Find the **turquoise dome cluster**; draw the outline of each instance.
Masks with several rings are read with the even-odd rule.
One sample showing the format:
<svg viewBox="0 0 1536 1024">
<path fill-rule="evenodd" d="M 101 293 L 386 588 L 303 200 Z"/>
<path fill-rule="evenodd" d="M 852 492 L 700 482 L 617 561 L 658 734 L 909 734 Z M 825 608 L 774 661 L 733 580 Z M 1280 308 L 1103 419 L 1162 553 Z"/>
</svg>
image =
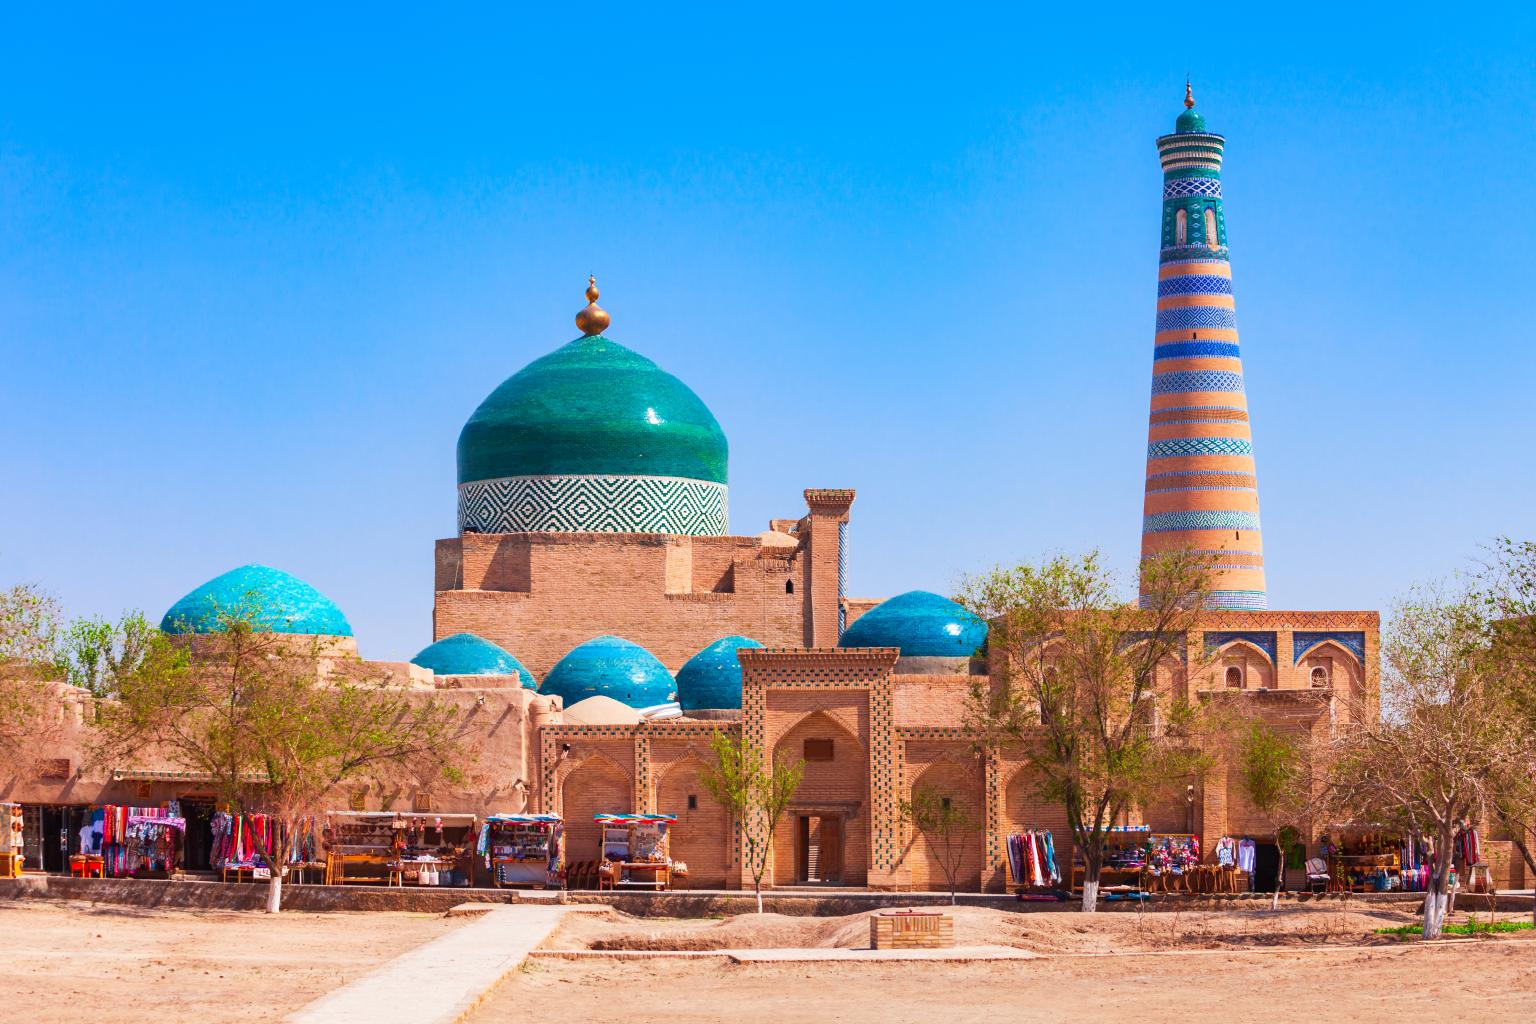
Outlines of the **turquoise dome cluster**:
<svg viewBox="0 0 1536 1024">
<path fill-rule="evenodd" d="M 337 605 L 305 581 L 283 571 L 263 565 L 251 564 L 231 570 L 208 581 L 178 600 L 165 614 L 159 628 L 168 635 L 220 632 L 224 616 L 249 616 L 255 627 L 264 632 L 351 637 L 352 628 Z"/>
<path fill-rule="evenodd" d="M 460 484 L 505 477 L 565 475 L 640 475 L 687 478 L 722 483 L 727 482 L 728 443 L 714 415 L 690 388 L 647 358 L 600 334 L 577 339 L 533 362 L 501 384 L 479 406 L 462 429 L 458 443 L 458 477 Z"/>
<path fill-rule="evenodd" d="M 571 650 L 552 667 L 539 688 L 541 693 L 559 696 L 567 707 L 592 696 L 606 696 L 639 710 L 676 701 L 676 686 L 671 675 L 663 664 L 645 648 L 616 636 L 606 635 L 587 641 Z"/>
<path fill-rule="evenodd" d="M 473 634 L 458 633 L 437 641 L 425 648 L 411 659 L 412 664 L 425 668 L 439 675 L 518 675 L 524 688 L 537 689 L 536 680 L 517 658 L 500 646 Z"/>
<path fill-rule="evenodd" d="M 977 653 L 987 637 L 987 624 L 955 602 L 932 592 L 912 591 L 888 599 L 863 614 L 845 631 L 839 643 L 839 647 L 897 647 L 903 657 L 967 658 Z"/>
<path fill-rule="evenodd" d="M 762 644 L 747 637 L 732 635 L 715 641 L 690 658 L 679 670 L 676 677 L 678 698 L 683 711 L 737 709 L 742 707 L 742 668 L 736 652 L 743 648 L 762 648 Z"/>
</svg>

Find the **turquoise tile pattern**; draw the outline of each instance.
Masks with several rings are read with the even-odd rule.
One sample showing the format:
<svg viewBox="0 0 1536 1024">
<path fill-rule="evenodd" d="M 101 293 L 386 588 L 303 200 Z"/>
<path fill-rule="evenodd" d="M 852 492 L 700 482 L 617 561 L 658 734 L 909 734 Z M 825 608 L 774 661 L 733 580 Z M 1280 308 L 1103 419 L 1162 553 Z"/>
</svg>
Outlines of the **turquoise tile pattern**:
<svg viewBox="0 0 1536 1024">
<path fill-rule="evenodd" d="M 762 648 L 762 643 L 736 634 L 714 641 L 688 660 L 677 673 L 676 682 L 679 702 L 685 712 L 704 709 L 740 709 L 742 705 L 742 668 L 736 652 L 743 648 Z"/>
<path fill-rule="evenodd" d="M 969 657 L 978 651 L 987 636 L 987 625 L 954 601 L 932 592 L 912 591 L 888 599 L 857 618 L 843 634 L 838 646 L 847 648 L 898 647 L 903 657 Z"/>
<path fill-rule="evenodd" d="M 515 675 L 519 677 L 524 688 L 537 689 L 537 683 L 533 676 L 517 658 L 500 646 L 473 634 L 459 633 L 442 639 L 428 646 L 411 659 L 412 664 L 428 669 L 438 675 Z"/>
<path fill-rule="evenodd" d="M 169 635 L 220 632 L 226 616 L 248 617 L 263 632 L 334 636 L 352 636 L 352 628 L 337 605 L 305 581 L 281 570 L 258 564 L 250 564 L 231 570 L 208 581 L 178 600 L 163 616 L 160 629 Z"/>
<path fill-rule="evenodd" d="M 656 657 L 644 648 L 620 637 L 606 635 L 589 640 L 570 651 L 552 667 L 539 688 L 540 692 L 561 697 L 566 707 L 592 696 L 606 696 L 638 709 L 650 707 L 676 700 L 676 685 L 670 673 Z"/>
</svg>

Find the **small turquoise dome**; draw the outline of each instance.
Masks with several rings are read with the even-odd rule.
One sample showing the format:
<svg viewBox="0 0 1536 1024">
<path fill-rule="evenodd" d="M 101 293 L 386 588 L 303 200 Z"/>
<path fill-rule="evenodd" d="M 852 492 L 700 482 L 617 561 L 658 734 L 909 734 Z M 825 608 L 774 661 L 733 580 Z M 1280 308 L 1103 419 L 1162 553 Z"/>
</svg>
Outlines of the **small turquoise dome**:
<svg viewBox="0 0 1536 1024">
<path fill-rule="evenodd" d="M 676 700 L 676 686 L 670 673 L 656 657 L 639 645 L 615 636 L 605 635 L 588 641 L 571 650 L 552 667 L 539 688 L 540 692 L 561 697 L 566 708 L 591 696 L 607 696 L 639 710 Z"/>
<path fill-rule="evenodd" d="M 684 478 L 724 484 L 727 479 L 728 443 L 715 417 L 693 391 L 649 359 L 599 334 L 580 338 L 531 363 L 498 386 L 475 411 L 462 429 L 458 444 L 459 484 L 510 477 L 582 475 L 646 476 Z"/>
<path fill-rule="evenodd" d="M 167 634 L 212 633 L 221 630 L 221 615 L 250 616 L 254 626 L 265 632 L 352 637 L 352 628 L 339 608 L 310 584 L 288 573 L 266 566 L 252 564 L 233 569 L 201 585 L 176 602 L 165 615 L 159 628 Z"/>
<path fill-rule="evenodd" d="M 677 673 L 676 681 L 679 701 L 684 711 L 727 709 L 740 709 L 742 705 L 742 668 L 736 653 L 741 648 L 762 648 L 762 643 L 739 635 L 732 635 L 720 639 L 707 646 L 687 661 Z"/>
<path fill-rule="evenodd" d="M 953 601 L 932 592 L 912 591 L 888 599 L 862 615 L 845 631 L 839 643 L 839 647 L 898 647 L 902 657 L 969 657 L 978 651 L 987 636 L 987 624 Z"/>
<path fill-rule="evenodd" d="M 459 633 L 435 642 L 422 650 L 411 660 L 413 664 L 426 668 L 438 675 L 516 675 L 521 679 L 523 687 L 537 690 L 537 684 L 531 673 L 510 653 L 500 646 L 473 634 Z"/>
<path fill-rule="evenodd" d="M 1202 115 L 1191 107 L 1179 115 L 1176 121 L 1176 134 L 1189 134 L 1206 133 L 1206 122 Z"/>
</svg>

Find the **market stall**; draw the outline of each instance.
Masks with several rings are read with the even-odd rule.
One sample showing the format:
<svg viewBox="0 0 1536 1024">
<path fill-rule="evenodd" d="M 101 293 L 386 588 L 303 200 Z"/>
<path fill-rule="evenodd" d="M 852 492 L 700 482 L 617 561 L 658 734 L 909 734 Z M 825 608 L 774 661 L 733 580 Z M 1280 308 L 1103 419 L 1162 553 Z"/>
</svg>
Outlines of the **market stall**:
<svg viewBox="0 0 1536 1024">
<path fill-rule="evenodd" d="M 604 870 L 600 872 L 599 888 L 624 886 L 662 890 L 670 887 L 672 863 L 669 853 L 669 828 L 678 820 L 671 814 L 600 814 L 594 814 L 594 821 L 600 826 L 602 838 L 601 848 Z"/>
<path fill-rule="evenodd" d="M 186 823 L 175 804 L 160 807 L 108 805 L 101 807 L 101 854 L 105 877 L 144 877 L 148 875 L 172 876 L 179 868 Z"/>
<path fill-rule="evenodd" d="M 447 886 L 466 886 L 470 884 L 470 856 L 477 817 L 472 814 L 402 813 L 397 814 L 395 824 L 397 857 L 391 864 L 390 879 L 400 885 Z"/>
<path fill-rule="evenodd" d="M 563 818 L 554 814 L 493 814 L 486 818 L 480 833 L 477 851 L 492 874 L 493 886 L 517 885 L 560 886 L 563 874 Z"/>
<path fill-rule="evenodd" d="M 1152 834 L 1149 825 L 1121 825 L 1110 827 L 1106 833 L 1106 850 L 1100 873 L 1100 892 L 1106 895 L 1140 893 L 1147 875 L 1148 855 L 1148 842 Z M 1080 851 L 1075 851 L 1072 875 L 1073 892 L 1082 892 L 1087 867 Z"/>
<path fill-rule="evenodd" d="M 0 878 L 15 878 L 21 876 L 25 857 L 24 848 L 24 815 L 20 804 L 12 803 L 0 803 Z"/>
<path fill-rule="evenodd" d="M 328 813 L 323 838 L 326 856 L 326 884 L 350 884 L 355 883 L 388 884 L 392 879 L 392 865 L 398 861 L 396 820 L 398 816 L 392 812 L 361 812 L 337 811 Z"/>
</svg>

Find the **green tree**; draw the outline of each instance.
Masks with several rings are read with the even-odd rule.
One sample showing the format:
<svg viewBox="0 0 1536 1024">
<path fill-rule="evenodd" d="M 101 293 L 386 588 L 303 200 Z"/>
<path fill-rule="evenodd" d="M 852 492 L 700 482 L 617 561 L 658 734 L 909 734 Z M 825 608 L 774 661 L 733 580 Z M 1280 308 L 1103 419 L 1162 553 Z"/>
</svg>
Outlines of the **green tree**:
<svg viewBox="0 0 1536 1024">
<path fill-rule="evenodd" d="M 32 584 L 19 584 L 0 592 L 0 787 L 32 770 L 62 733 L 62 716 L 52 659 L 61 614 L 57 601 Z"/>
<path fill-rule="evenodd" d="M 466 748 L 464 729 L 452 705 L 406 690 L 353 656 L 336 653 L 324 638 L 262 632 L 257 624 L 266 621 L 253 595 L 239 608 L 218 611 L 219 630 L 189 638 L 192 658 L 145 658 L 113 680 L 114 698 L 99 703 L 92 755 L 99 762 L 149 749 L 182 769 L 205 774 L 218 800 L 238 813 L 271 813 L 279 824 L 278 852 L 300 817 L 325 811 L 325 800 L 336 788 L 370 783 L 411 781 L 423 786 L 461 779 L 472 752 Z M 266 865 L 272 869 L 267 910 L 279 911 L 285 859 L 276 854 Z"/>
<path fill-rule="evenodd" d="M 967 852 L 975 847 L 977 838 L 984 824 L 957 801 L 929 788 L 915 789 L 910 800 L 903 799 L 898 806 L 902 818 L 923 836 L 938 861 L 947 881 L 952 905 L 956 903 L 958 874 Z"/>
<path fill-rule="evenodd" d="M 1251 805 L 1265 820 L 1275 835 L 1282 856 L 1272 895 L 1271 910 L 1277 910 L 1284 875 L 1286 856 L 1290 849 L 1303 838 L 1310 823 L 1310 810 L 1313 803 L 1311 770 L 1307 757 L 1307 745 L 1255 717 L 1237 728 L 1236 761 L 1242 790 Z"/>
<path fill-rule="evenodd" d="M 744 864 L 753 879 L 758 914 L 763 912 L 762 883 L 771 855 L 776 831 L 803 778 L 804 761 L 789 762 L 771 761 L 745 738 L 718 731 L 711 738 L 713 761 L 700 775 L 704 787 L 732 816 L 742 834 L 742 853 Z"/>
<path fill-rule="evenodd" d="M 97 618 L 78 618 L 59 634 L 55 643 L 54 661 L 59 671 L 69 683 L 89 691 L 98 698 L 113 696 L 119 679 L 134 672 L 148 660 L 164 656 L 165 637 L 145 617 L 141 610 L 126 613 L 117 623 Z"/>
<path fill-rule="evenodd" d="M 1198 667 L 1187 642 L 1209 594 L 1207 563 L 1196 554 L 1179 552 L 1147 558 L 1140 567 L 1141 607 L 1126 602 L 1117 581 L 1096 552 L 1079 557 L 1059 556 L 1035 565 L 1001 568 L 963 583 L 959 601 L 990 624 L 987 645 L 991 677 L 973 686 L 967 704 L 967 723 L 984 748 L 993 752 L 1011 747 L 1021 750 L 1043 798 L 1063 806 L 1076 848 L 1084 861 L 1083 911 L 1094 911 L 1110 828 L 1129 811 L 1204 774 L 1211 761 L 1193 740 L 1202 721 L 1201 708 L 1158 684 L 1159 674 L 1192 676 Z"/>
</svg>

